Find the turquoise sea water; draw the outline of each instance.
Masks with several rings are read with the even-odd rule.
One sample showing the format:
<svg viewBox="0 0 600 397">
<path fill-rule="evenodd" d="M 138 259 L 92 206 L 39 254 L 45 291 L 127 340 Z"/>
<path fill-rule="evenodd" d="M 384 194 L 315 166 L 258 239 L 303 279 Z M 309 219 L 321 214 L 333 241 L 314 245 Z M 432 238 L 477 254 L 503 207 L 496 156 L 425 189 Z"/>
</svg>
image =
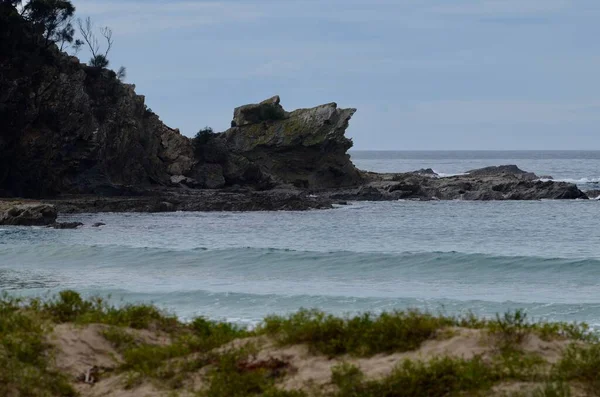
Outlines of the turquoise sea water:
<svg viewBox="0 0 600 397">
<path fill-rule="evenodd" d="M 84 227 L 78 230 L 57 230 L 41 228 L 0 227 L 0 289 L 18 295 L 47 295 L 69 287 L 88 295 L 110 295 L 115 302 L 152 302 L 185 318 L 199 315 L 253 324 L 269 313 L 286 313 L 302 307 L 316 307 L 336 313 L 413 307 L 452 314 L 469 311 L 489 316 L 509 308 L 525 308 L 532 317 L 553 320 L 585 321 L 600 327 L 600 228 L 598 224 L 600 201 L 480 202 L 363 202 L 331 210 L 302 212 L 135 214 L 85 214 L 62 217 L 62 221 L 81 221 L 87 225 L 101 221 L 107 224 L 101 228 Z M 452 174 L 487 165 L 516 163 L 523 169 L 591 185 L 600 173 L 600 152 L 550 154 L 543 152 L 497 154 L 465 152 L 407 154 L 397 153 L 353 153 L 353 159 L 360 168 L 378 171 L 403 171 L 430 167 L 441 173 Z"/>
</svg>

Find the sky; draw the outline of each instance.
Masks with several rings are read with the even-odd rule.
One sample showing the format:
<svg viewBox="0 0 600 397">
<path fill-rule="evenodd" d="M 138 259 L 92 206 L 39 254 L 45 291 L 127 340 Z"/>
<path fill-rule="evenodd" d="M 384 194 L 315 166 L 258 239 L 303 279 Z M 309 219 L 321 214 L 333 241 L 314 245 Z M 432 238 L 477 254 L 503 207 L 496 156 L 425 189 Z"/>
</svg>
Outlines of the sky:
<svg viewBox="0 0 600 397">
<path fill-rule="evenodd" d="M 97 26 L 111 26 L 115 43 L 109 57 L 114 70 L 123 64 L 128 69 L 127 82 L 134 83 L 137 91 L 166 124 L 190 136 L 207 125 L 219 132 L 229 128 L 235 106 L 258 102 L 278 93 L 287 111 L 336 101 L 339 106 L 358 108 L 346 134 L 353 139 L 355 150 L 535 150 L 600 149 L 600 1 L 596 0 L 170 0 L 73 0 L 79 17 L 91 17 Z M 85 60 L 90 56 L 83 51 L 79 55 Z"/>
</svg>

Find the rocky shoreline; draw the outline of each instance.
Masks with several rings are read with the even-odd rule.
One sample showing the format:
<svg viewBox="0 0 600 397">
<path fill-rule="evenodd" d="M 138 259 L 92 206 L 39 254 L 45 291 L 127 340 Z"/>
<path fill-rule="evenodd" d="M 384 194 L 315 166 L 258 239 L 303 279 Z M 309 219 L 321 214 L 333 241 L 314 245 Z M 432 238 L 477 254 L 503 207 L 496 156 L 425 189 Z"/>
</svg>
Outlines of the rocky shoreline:
<svg viewBox="0 0 600 397">
<path fill-rule="evenodd" d="M 588 195 L 573 184 L 548 180 L 541 181 L 535 174 L 526 172 L 513 165 L 473 170 L 462 175 L 441 177 L 429 169 L 406 173 L 395 173 L 383 174 L 362 172 L 365 182 L 356 187 L 331 189 L 300 189 L 293 186 L 283 186 L 264 191 L 240 188 L 219 189 L 215 190 L 182 188 L 137 189 L 135 195 L 113 196 L 83 195 L 68 195 L 42 200 L 30 200 L 0 199 L 0 225 L 49 225 L 56 228 L 74 228 L 81 226 L 56 223 L 57 214 L 115 212 L 119 213 L 132 212 L 154 213 L 184 211 L 301 211 L 333 208 L 337 205 L 349 205 L 353 201 L 387 201 L 410 200 L 421 201 L 444 200 L 487 201 L 496 200 L 538 200 L 547 199 L 562 200 L 589 199 Z"/>
<path fill-rule="evenodd" d="M 144 96 L 136 94 L 134 85 L 121 82 L 113 71 L 87 65 L 46 42 L 35 28 L 21 19 L 12 6 L 5 5 L 0 8 L 0 35 L 13 45 L 4 47 L 5 56 L 0 59 L 0 189 L 0 197 L 29 199 L 44 204 L 20 206 L 13 201 L 0 202 L 0 224 L 53 225 L 56 219 L 47 213 L 115 212 L 248 211 L 325 209 L 348 201 L 421 200 L 503 200 L 588 199 L 587 195 L 572 184 L 552 181 L 521 170 L 513 165 L 486 168 L 451 177 L 441 177 L 429 169 L 405 173 L 377 174 L 356 169 L 348 152 L 354 143 L 344 134 L 356 109 L 339 107 L 334 103 L 290 111 L 283 109 L 279 96 L 235 108 L 230 128 L 224 132 L 200 131 L 193 140 L 165 125 L 146 105 Z"/>
</svg>

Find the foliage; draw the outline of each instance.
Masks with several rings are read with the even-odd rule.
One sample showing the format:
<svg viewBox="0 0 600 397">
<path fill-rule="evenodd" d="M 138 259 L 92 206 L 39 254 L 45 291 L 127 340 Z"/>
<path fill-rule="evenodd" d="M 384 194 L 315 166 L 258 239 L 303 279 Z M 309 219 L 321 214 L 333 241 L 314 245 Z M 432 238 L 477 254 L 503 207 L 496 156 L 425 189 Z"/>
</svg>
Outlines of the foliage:
<svg viewBox="0 0 600 397">
<path fill-rule="evenodd" d="M 180 325 L 176 317 L 163 312 L 154 306 L 141 304 L 135 305 L 125 305 L 121 307 L 116 307 L 109 305 L 100 298 L 85 300 L 75 291 L 67 290 L 60 292 L 58 296 L 43 303 L 33 300 L 31 307 L 38 310 L 42 316 L 47 316 L 52 321 L 56 323 L 72 322 L 80 324 L 100 323 L 109 325 L 129 327 L 136 329 L 145 329 L 150 327 L 167 332 L 174 332 Z"/>
<path fill-rule="evenodd" d="M 32 0 L 22 5 L 22 16 L 36 27 L 43 31 L 46 46 L 53 42 L 62 43 L 61 48 L 64 43 L 69 43 L 73 42 L 75 30 L 72 25 L 72 19 L 75 12 L 75 8 L 70 0 Z"/>
<path fill-rule="evenodd" d="M 564 353 L 562 358 L 557 364 L 555 368 L 555 376 L 560 379 L 566 381 L 577 381 L 584 385 L 591 395 L 600 396 L 600 344 L 593 344 L 590 346 L 582 346 L 578 344 L 572 344 Z"/>
<path fill-rule="evenodd" d="M 433 359 L 426 363 L 418 361 L 405 361 L 396 368 L 391 374 L 380 380 L 365 380 L 362 372 L 356 366 L 344 365 L 336 367 L 332 370 L 332 383 L 338 387 L 337 397 L 377 397 L 381 396 L 392 397 L 418 397 L 422 396 L 441 397 L 476 390 L 485 390 L 490 388 L 499 377 L 490 366 L 486 365 L 479 357 L 471 360 L 455 359 L 445 357 Z"/>
<path fill-rule="evenodd" d="M 276 378 L 282 374 L 273 371 L 267 365 L 263 367 L 259 366 L 249 367 L 243 364 L 247 361 L 248 351 L 243 349 L 238 351 L 231 351 L 225 352 L 218 357 L 212 369 L 209 374 L 210 381 L 209 386 L 200 396 L 207 397 L 241 397 L 252 396 L 275 397 L 306 397 L 306 393 L 299 391 L 286 391 L 280 390 L 275 387 Z"/>
<path fill-rule="evenodd" d="M 527 323 L 527 314 L 522 310 L 517 310 L 513 312 L 509 311 L 502 316 L 496 313 L 496 320 L 490 322 L 488 326 L 491 332 L 499 338 L 499 345 L 500 349 L 517 349 L 529 334 L 531 326 Z"/>
<path fill-rule="evenodd" d="M 207 126 L 199 131 L 192 140 L 193 147 L 195 155 L 197 159 L 204 159 L 204 150 L 207 144 L 208 144 L 215 134 L 212 128 Z"/>
<path fill-rule="evenodd" d="M 127 73 L 127 71 L 125 67 L 123 66 L 121 66 L 118 70 L 116 74 L 118 79 L 122 81 L 125 80 Z"/>
<path fill-rule="evenodd" d="M 549 382 L 544 385 L 533 391 L 532 397 L 571 397 L 572 393 L 569 385 L 562 382 Z"/>
<path fill-rule="evenodd" d="M 49 349 L 44 340 L 47 329 L 46 325 L 42 319 L 34 313 L 22 310 L 22 301 L 5 297 L 0 302 L 0 395 L 5 396 L 19 395 L 36 397 L 56 395 L 65 396 L 74 396 L 75 392 L 70 385 L 65 375 L 59 373 L 52 369 L 50 364 Z"/>
<path fill-rule="evenodd" d="M 102 54 L 99 54 L 92 57 L 89 62 L 92 67 L 104 68 L 108 67 L 109 63 L 109 61 L 106 57 L 106 56 Z"/>
<path fill-rule="evenodd" d="M 75 396 L 67 377 L 52 369 L 53 352 L 45 339 L 53 326 L 60 323 L 88 324 L 92 323 L 107 324 L 101 332 L 120 354 L 122 361 L 114 371 L 126 380 L 126 386 L 133 387 L 149 380 L 164 390 L 178 391 L 185 389 L 194 375 L 202 372 L 206 387 L 199 394 L 206 397 L 241 396 L 302 397 L 308 395 L 302 391 L 285 392 L 278 388 L 279 380 L 293 370 L 292 363 L 273 358 L 259 360 L 256 347 L 250 344 L 236 351 L 234 340 L 262 334 L 268 335 L 285 344 L 305 343 L 314 350 L 334 356 L 346 354 L 362 356 L 417 349 L 425 339 L 452 337 L 458 326 L 487 330 L 503 342 L 500 350 L 493 350 L 484 358 L 477 356 L 470 359 L 439 357 L 423 361 L 404 360 L 384 378 L 367 378 L 359 367 L 343 363 L 331 369 L 332 389 L 311 390 L 319 395 L 333 397 L 486 395 L 491 387 L 516 381 L 540 387 L 514 396 L 561 397 L 571 396 L 571 386 L 583 389 L 589 395 L 600 395 L 600 344 L 586 332 L 586 326 L 528 322 L 524 312 L 509 312 L 492 320 L 479 320 L 472 316 L 457 318 L 411 311 L 336 317 L 314 310 L 303 310 L 285 317 L 275 316 L 267 317 L 255 333 L 237 326 L 200 317 L 186 324 L 151 305 L 125 305 L 115 308 L 99 298 L 85 299 L 76 292 L 67 290 L 48 300 L 0 298 L 0 395 L 49 396 Z M 551 364 L 542 357 L 517 347 L 531 332 L 551 339 L 570 337 L 578 341 L 568 347 L 557 364 Z"/>
<path fill-rule="evenodd" d="M 416 311 L 383 313 L 377 316 L 367 313 L 351 318 L 341 318 L 326 314 L 317 310 L 302 310 L 288 317 L 272 316 L 265 319 L 260 331 L 273 336 L 283 344 L 306 343 L 319 352 L 330 355 L 338 355 L 348 353 L 361 356 L 366 356 L 384 352 L 405 351 L 417 349 L 424 341 L 433 337 L 437 331 L 444 327 L 454 324 L 454 320 L 442 316 L 438 317 Z"/>
</svg>

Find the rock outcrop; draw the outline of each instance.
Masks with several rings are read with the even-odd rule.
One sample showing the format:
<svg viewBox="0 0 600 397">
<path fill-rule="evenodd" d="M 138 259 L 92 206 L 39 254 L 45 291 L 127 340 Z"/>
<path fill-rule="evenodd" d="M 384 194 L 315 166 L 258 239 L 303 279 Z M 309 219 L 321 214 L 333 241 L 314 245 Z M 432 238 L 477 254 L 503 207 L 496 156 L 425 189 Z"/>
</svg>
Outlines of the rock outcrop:
<svg viewBox="0 0 600 397">
<path fill-rule="evenodd" d="M 73 195 L 54 201 L 62 212 L 100 211 L 259 210 L 330 208 L 332 203 L 353 200 L 441 199 L 488 200 L 578 199 L 587 197 L 576 185 L 546 180 L 512 166 L 488 167 L 455 177 L 441 178 L 431 169 L 399 174 L 378 174 L 358 171 L 347 153 L 353 144 L 344 134 L 356 109 L 341 109 L 334 103 L 287 112 L 278 97 L 235 108 L 230 130 L 215 134 L 209 131 L 193 140 L 168 127 L 146 106 L 144 97 L 135 93 L 135 86 L 121 82 L 113 71 L 87 66 L 45 41 L 32 25 L 23 20 L 12 5 L 0 1 L 0 197 L 41 197 Z M 48 208 L 21 208 L 2 215 L 4 224 L 53 224 L 55 217 Z"/>
<path fill-rule="evenodd" d="M 14 19 L 19 17 L 10 13 L 11 6 L 1 5 L 0 10 L 0 196 L 42 197 L 62 193 L 89 193 L 114 195 L 128 193 L 128 186 L 168 185 L 171 175 L 187 174 L 195 163 L 190 140 L 162 123 L 157 116 L 145 106 L 144 97 L 136 94 L 133 86 L 119 81 L 113 71 L 86 66 L 77 59 L 59 51 L 54 44 L 46 46 L 29 24 Z"/>
<path fill-rule="evenodd" d="M 29 204 L 18 204 L 7 207 L 0 215 L 0 225 L 23 226 L 45 226 L 55 224 L 57 217 L 57 209 L 52 205 L 40 203 L 31 203 Z"/>
<path fill-rule="evenodd" d="M 211 167 L 212 177 L 208 180 L 221 182 L 225 185 L 251 185 L 264 188 L 288 184 L 300 188 L 316 189 L 325 188 L 334 188 L 359 185 L 362 181 L 361 173 L 354 167 L 347 152 L 352 146 L 352 141 L 344 136 L 350 120 L 356 109 L 340 109 L 335 102 L 308 109 L 303 109 L 287 112 L 280 106 L 280 97 L 276 96 L 258 104 L 246 105 L 235 109 L 232 128 L 220 134 L 215 134 L 206 144 L 205 152 L 202 156 L 206 161 L 197 166 L 196 180 L 207 174 L 207 167 Z"/>
<path fill-rule="evenodd" d="M 327 196 L 334 200 L 340 199 L 347 200 L 368 200 L 373 201 L 407 199 L 422 200 L 533 200 L 546 199 L 588 199 L 587 195 L 574 184 L 550 181 L 541 181 L 535 174 L 523 171 L 515 165 L 491 167 L 470 171 L 466 174 L 449 177 L 440 177 L 428 170 L 420 170 L 415 172 L 391 174 L 383 174 L 367 173 L 370 182 L 356 189 L 335 192 Z"/>
</svg>

